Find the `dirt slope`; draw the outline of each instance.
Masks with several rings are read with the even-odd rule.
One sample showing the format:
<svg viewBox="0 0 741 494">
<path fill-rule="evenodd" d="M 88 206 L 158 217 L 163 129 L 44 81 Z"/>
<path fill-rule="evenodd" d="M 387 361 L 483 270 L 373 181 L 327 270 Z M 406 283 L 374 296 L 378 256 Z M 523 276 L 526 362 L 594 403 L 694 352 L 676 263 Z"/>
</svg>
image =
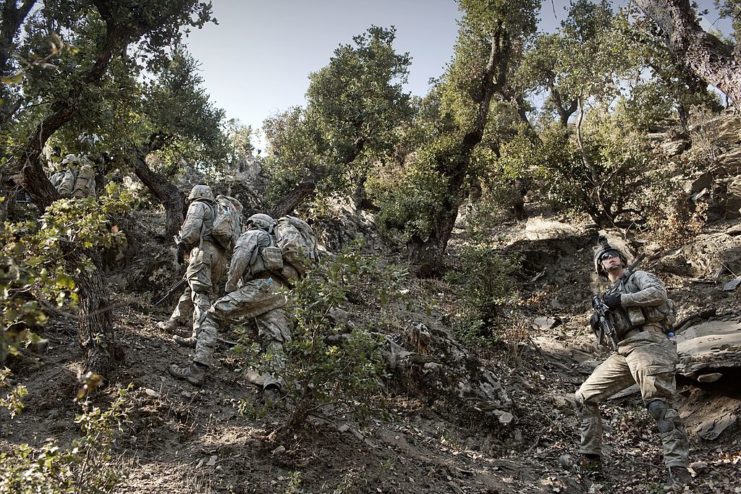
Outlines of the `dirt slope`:
<svg viewBox="0 0 741 494">
<path fill-rule="evenodd" d="M 361 424 L 342 418 L 330 421 L 314 416 L 305 430 L 285 439 L 273 434 L 287 414 L 285 408 L 277 407 L 267 415 L 240 412 L 261 409 L 260 397 L 246 381 L 226 346 L 220 348 L 220 362 L 202 390 L 169 377 L 166 366 L 188 361 L 188 353 L 154 325 L 168 313 L 149 304 L 150 294 L 134 295 L 131 303 L 116 310 L 116 328 L 127 358 L 111 378 L 111 386 L 94 397 L 94 403 L 105 407 L 114 397 L 116 387 L 131 385 L 129 419 L 114 447 L 114 462 L 123 479 L 114 492 L 128 493 L 357 492 L 508 493 L 551 492 L 659 492 L 664 472 L 658 438 L 653 424 L 636 394 L 624 394 L 605 405 L 607 479 L 597 484 L 579 474 L 573 465 L 576 458 L 577 426 L 571 402 L 572 393 L 606 352 L 596 348 L 584 324 L 591 278 L 589 236 L 571 233 L 558 241 L 527 239 L 523 225 L 510 225 L 501 247 L 523 253 L 533 273 L 520 286 L 525 304 L 518 309 L 523 319 L 553 318 L 540 325 L 534 323 L 525 335 L 506 339 L 484 356 L 484 364 L 499 376 L 513 402 L 513 420 L 493 431 L 466 417 L 452 415 L 443 402 L 405 393 L 389 394 L 389 415 Z M 80 435 L 73 419 L 80 408 L 73 402 L 82 361 L 71 320 L 59 317 L 42 332 L 51 344 L 43 354 L 30 355 L 14 364 L 15 381 L 29 387 L 26 410 L 12 421 L 4 411 L 0 419 L 0 450 L 25 442 L 38 446 L 51 437 L 64 446 Z M 736 420 L 710 441 L 703 433 L 721 408 L 727 416 L 741 413 L 741 393 L 737 385 L 739 374 L 727 373 L 719 381 L 702 387 L 691 379 L 680 380 L 681 413 L 689 429 L 697 477 L 692 492 L 725 493 L 740 492 L 741 438 Z M 668 285 L 677 298 L 700 300 L 687 313 L 712 299 L 719 310 L 738 310 L 738 294 L 719 295 L 718 284 L 693 284 L 681 278 L 668 276 Z M 452 288 L 438 281 L 414 281 L 408 287 L 417 299 L 437 308 L 430 314 L 420 308 L 418 318 L 445 330 L 445 306 L 429 301 L 455 298 Z M 156 257 L 169 253 L 149 250 Z"/>
</svg>

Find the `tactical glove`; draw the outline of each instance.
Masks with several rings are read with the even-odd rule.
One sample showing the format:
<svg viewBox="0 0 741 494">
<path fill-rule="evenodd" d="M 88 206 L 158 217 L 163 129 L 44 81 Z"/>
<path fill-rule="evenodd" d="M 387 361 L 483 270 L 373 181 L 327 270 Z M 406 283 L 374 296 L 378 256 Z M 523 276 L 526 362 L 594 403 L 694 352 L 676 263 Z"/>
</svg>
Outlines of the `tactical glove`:
<svg viewBox="0 0 741 494">
<path fill-rule="evenodd" d="M 176 256 L 176 260 L 179 265 L 181 265 L 185 263 L 185 261 L 186 247 L 184 243 L 178 243 L 177 245 Z"/>
<path fill-rule="evenodd" d="M 606 305 L 611 309 L 616 309 L 621 307 L 621 295 L 618 293 L 609 293 L 603 297 L 605 305 Z"/>
</svg>

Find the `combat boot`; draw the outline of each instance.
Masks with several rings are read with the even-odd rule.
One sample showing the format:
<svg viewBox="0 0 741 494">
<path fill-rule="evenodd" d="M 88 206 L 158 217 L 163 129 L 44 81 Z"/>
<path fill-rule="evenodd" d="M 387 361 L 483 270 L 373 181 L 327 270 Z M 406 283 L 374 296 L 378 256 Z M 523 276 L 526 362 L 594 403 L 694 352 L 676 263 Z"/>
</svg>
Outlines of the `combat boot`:
<svg viewBox="0 0 741 494">
<path fill-rule="evenodd" d="M 681 493 L 685 491 L 685 487 L 690 485 L 692 478 L 692 476 L 686 467 L 672 466 L 669 470 L 667 481 L 664 486 L 664 492 Z"/>
<path fill-rule="evenodd" d="M 156 327 L 168 333 L 173 333 L 180 325 L 179 321 L 175 319 L 170 319 L 156 323 Z"/>
<path fill-rule="evenodd" d="M 179 345 L 185 347 L 192 348 L 196 348 L 196 338 L 191 336 L 189 337 L 185 337 L 178 335 L 173 336 L 173 341 Z"/>
<path fill-rule="evenodd" d="M 191 365 L 182 367 L 172 364 L 168 369 L 170 374 L 175 378 L 187 381 L 195 386 L 201 386 L 205 379 L 206 374 L 204 365 L 193 363 Z"/>
<path fill-rule="evenodd" d="M 603 479 L 603 475 L 601 459 L 600 455 L 592 454 L 582 454 L 579 463 L 579 470 L 581 474 L 593 480 L 599 480 Z"/>
</svg>

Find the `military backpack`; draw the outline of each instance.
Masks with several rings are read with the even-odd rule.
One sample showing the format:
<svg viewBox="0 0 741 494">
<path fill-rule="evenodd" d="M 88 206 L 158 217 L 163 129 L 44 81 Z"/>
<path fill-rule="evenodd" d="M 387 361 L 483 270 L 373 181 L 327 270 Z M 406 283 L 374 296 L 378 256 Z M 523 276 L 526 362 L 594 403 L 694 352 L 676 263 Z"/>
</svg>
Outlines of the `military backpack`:
<svg viewBox="0 0 741 494">
<path fill-rule="evenodd" d="M 291 216 L 285 216 L 278 219 L 274 231 L 276 246 L 280 248 L 284 266 L 282 273 L 284 277 L 290 280 L 302 276 L 318 262 L 317 239 L 312 229 L 304 220 Z"/>
<path fill-rule="evenodd" d="M 241 234 L 241 203 L 236 199 L 230 196 L 218 195 L 216 198 L 213 206 L 214 216 L 210 234 L 219 245 L 228 251 L 231 251 Z"/>
</svg>

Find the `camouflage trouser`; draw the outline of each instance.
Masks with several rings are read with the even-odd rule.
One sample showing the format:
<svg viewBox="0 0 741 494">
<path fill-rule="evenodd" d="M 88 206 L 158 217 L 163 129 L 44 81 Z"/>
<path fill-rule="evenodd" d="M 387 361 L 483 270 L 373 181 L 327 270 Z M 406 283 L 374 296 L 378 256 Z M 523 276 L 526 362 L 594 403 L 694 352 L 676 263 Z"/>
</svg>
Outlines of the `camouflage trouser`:
<svg viewBox="0 0 741 494">
<path fill-rule="evenodd" d="M 290 322 L 283 309 L 286 303 L 286 297 L 276 291 L 277 286 L 271 278 L 248 281 L 240 288 L 220 298 L 208 309 L 202 321 L 197 322 L 197 340 L 194 361 L 207 366 L 213 365 L 212 355 L 217 342 L 218 327 L 241 321 L 253 319 L 256 325 L 258 338 L 262 351 L 269 355 L 269 372 L 260 377 L 260 384 L 267 385 L 280 382 L 279 378 L 273 377 L 283 368 L 285 360 L 283 345 L 291 340 Z"/>
<path fill-rule="evenodd" d="M 180 298 L 170 318 L 184 324 L 192 315 L 193 335 L 195 338 L 199 319 L 203 318 L 218 290 L 218 286 L 224 276 L 226 268 L 226 258 L 222 249 L 210 241 L 203 241 L 201 247 L 196 246 L 191 250 L 185 276 L 187 286 Z"/>
<path fill-rule="evenodd" d="M 601 455 L 602 441 L 602 423 L 597 406 L 612 395 L 636 383 L 639 385 L 643 401 L 657 421 L 664 454 L 664 461 L 667 466 L 686 466 L 688 459 L 688 441 L 677 412 L 672 404 L 676 389 L 675 376 L 675 367 L 678 359 L 675 344 L 666 337 L 659 329 L 647 328 L 643 331 L 633 330 L 619 343 L 618 350 L 600 365 L 595 370 L 576 392 L 575 397 L 579 412 L 581 435 L 580 453 Z"/>
</svg>

